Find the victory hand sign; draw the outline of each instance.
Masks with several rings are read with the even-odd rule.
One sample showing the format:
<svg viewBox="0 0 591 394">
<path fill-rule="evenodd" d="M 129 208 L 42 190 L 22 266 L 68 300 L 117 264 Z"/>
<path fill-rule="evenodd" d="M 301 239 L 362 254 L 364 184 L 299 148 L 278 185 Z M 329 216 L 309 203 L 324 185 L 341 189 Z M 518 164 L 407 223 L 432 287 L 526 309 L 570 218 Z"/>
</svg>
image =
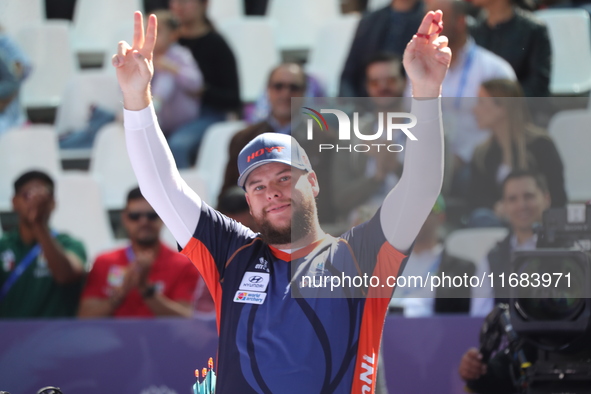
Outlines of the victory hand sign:
<svg viewBox="0 0 591 394">
<path fill-rule="evenodd" d="M 116 67 L 118 81 L 123 93 L 125 108 L 129 110 L 140 110 L 146 108 L 151 102 L 151 96 L 149 87 L 150 81 L 153 75 L 153 51 L 156 39 L 157 23 L 155 15 L 150 15 L 146 32 L 144 35 L 143 18 L 141 12 L 135 12 L 134 17 L 134 29 L 133 46 L 123 41 L 119 42 L 117 54 L 113 56 L 112 61 L 113 66 Z"/>
</svg>

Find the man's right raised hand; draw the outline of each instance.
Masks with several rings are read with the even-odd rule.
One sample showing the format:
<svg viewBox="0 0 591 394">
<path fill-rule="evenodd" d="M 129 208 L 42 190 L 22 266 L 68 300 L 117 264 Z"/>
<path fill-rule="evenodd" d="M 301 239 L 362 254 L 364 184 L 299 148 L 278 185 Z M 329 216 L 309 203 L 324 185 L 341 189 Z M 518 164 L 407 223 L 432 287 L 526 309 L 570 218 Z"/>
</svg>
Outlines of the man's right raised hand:
<svg viewBox="0 0 591 394">
<path fill-rule="evenodd" d="M 116 70 L 118 82 L 123 93 L 124 103 L 124 107 L 128 110 L 136 111 L 144 109 L 151 103 L 150 82 L 153 75 L 153 66 L 152 62 L 154 45 L 156 40 L 157 20 L 155 15 L 150 15 L 146 32 L 144 35 L 143 18 L 141 12 L 137 11 L 134 15 L 134 28 L 133 47 L 124 41 L 119 42 L 117 54 L 113 55 L 112 59 L 112 63 Z"/>
</svg>

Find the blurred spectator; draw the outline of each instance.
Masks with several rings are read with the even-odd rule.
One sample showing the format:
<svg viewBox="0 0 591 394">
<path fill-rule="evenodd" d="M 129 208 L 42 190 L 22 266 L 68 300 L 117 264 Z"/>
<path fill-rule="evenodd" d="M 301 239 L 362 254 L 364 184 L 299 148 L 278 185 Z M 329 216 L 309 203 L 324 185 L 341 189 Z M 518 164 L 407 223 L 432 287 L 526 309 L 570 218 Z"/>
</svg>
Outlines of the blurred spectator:
<svg viewBox="0 0 591 394">
<path fill-rule="evenodd" d="M 230 112 L 239 112 L 241 107 L 237 66 L 234 54 L 222 36 L 216 31 L 206 15 L 207 0 L 170 0 L 169 4 L 171 12 L 179 19 L 181 26 L 179 44 L 188 48 L 192 53 L 203 75 L 204 85 L 201 98 L 201 111 L 198 119 L 177 130 L 169 140 L 169 144 L 175 159 L 178 168 L 187 168 L 192 166 L 201 141 L 208 127 L 217 122 L 224 121 Z"/>
<path fill-rule="evenodd" d="M 249 126 L 235 134 L 229 145 L 229 156 L 223 183 L 218 200 L 227 189 L 237 185 L 238 175 L 237 161 L 239 153 L 243 147 L 255 137 L 266 132 L 274 132 L 292 135 L 302 146 L 309 153 L 312 166 L 317 174 L 319 181 L 328 184 L 330 175 L 332 155 L 328 152 L 318 153 L 318 143 L 333 143 L 332 136 L 327 133 L 317 133 L 316 141 L 311 141 L 306 138 L 306 124 L 298 118 L 292 124 L 291 113 L 291 99 L 302 97 L 306 89 L 306 78 L 303 68 L 297 63 L 285 63 L 276 67 L 270 72 L 267 85 L 267 93 L 270 105 L 269 116 L 265 120 Z M 320 218 L 321 222 L 332 221 L 334 211 L 331 199 L 331 188 L 325 188 L 318 199 Z"/>
<path fill-rule="evenodd" d="M 188 317 L 192 315 L 192 302 L 197 282 L 200 277 L 198 271 L 186 257 L 170 249 L 160 242 L 159 235 L 163 223 L 143 196 L 138 187 L 129 192 L 125 209 L 122 213 L 122 222 L 130 240 L 130 246 L 98 256 L 91 270 L 83 292 L 78 317 L 104 317 L 108 316 L 125 317 L 178 316 Z"/>
<path fill-rule="evenodd" d="M 220 196 L 228 189 L 237 185 L 238 175 L 237 159 L 239 153 L 244 146 L 254 138 L 259 135 L 266 132 L 276 132 L 286 134 L 291 134 L 291 97 L 302 97 L 306 89 L 306 77 L 303 69 L 299 64 L 293 63 L 285 63 L 276 67 L 270 72 L 267 87 L 267 94 L 270 106 L 267 118 L 264 120 L 249 126 L 235 135 L 230 142 L 228 163 L 226 169 L 224 182 L 220 192 Z"/>
<path fill-rule="evenodd" d="M 332 182 L 335 207 L 342 218 L 352 212 L 351 217 L 346 221 L 354 223 L 361 223 L 360 217 L 367 219 L 378 209 L 387 193 L 396 185 L 402 172 L 402 153 L 392 153 L 383 148 L 378 151 L 374 149 L 368 152 L 351 152 L 347 151 L 334 154 L 334 165 L 335 170 Z M 401 98 L 406 81 L 401 60 L 398 56 L 390 53 L 380 53 L 373 56 L 369 61 L 366 67 L 365 83 L 367 91 L 373 105 L 360 120 L 360 130 L 375 129 L 379 128 L 377 113 L 403 111 Z M 398 129 L 393 142 L 404 145 L 406 136 Z M 385 130 L 387 120 L 384 116 L 382 126 Z M 352 136 L 358 144 L 363 142 Z"/>
<path fill-rule="evenodd" d="M 544 176 L 548 184 L 553 207 L 565 206 L 567 199 L 564 184 L 563 165 L 555 145 L 547 132 L 531 124 L 522 91 L 517 83 L 509 80 L 493 80 L 484 83 L 479 93 L 479 99 L 474 111 L 479 127 L 490 130 L 491 135 L 488 140 L 476 148 L 472 162 L 469 202 L 473 208 L 483 208 L 494 209 L 501 196 L 501 185 L 508 174 L 514 170 L 529 170 L 538 172 Z"/>
<path fill-rule="evenodd" d="M 254 123 L 268 119 L 271 111 L 271 105 L 269 100 L 268 89 L 265 89 L 264 93 L 260 95 L 253 107 L 249 110 L 248 106 L 246 107 L 244 117 L 247 122 Z M 326 93 L 320 84 L 317 78 L 311 75 L 307 74 L 305 76 L 306 80 L 305 84 L 306 88 L 303 97 L 326 97 Z"/>
<path fill-rule="evenodd" d="M 218 205 L 217 209 L 223 214 L 241 223 L 255 232 L 259 231 L 250 213 L 250 209 L 245 196 L 245 191 L 239 186 L 236 185 L 225 190 L 219 197 Z"/>
<path fill-rule="evenodd" d="M 428 273 L 441 277 L 442 273 L 451 276 L 473 275 L 475 271 L 474 263 L 448 255 L 445 251 L 441 239 L 441 231 L 445 221 L 445 201 L 440 195 L 431 212 L 422 227 L 415 241 L 414 246 L 405 267 L 400 276 L 407 277 L 418 276 L 426 279 Z M 404 317 L 426 317 L 438 313 L 470 313 L 470 288 L 438 287 L 434 293 L 427 287 L 408 287 L 396 287 L 390 307 L 403 308 Z"/>
<path fill-rule="evenodd" d="M 482 46 L 505 59 L 511 64 L 519 81 L 523 88 L 526 97 L 544 97 L 550 95 L 549 86 L 551 71 L 551 49 L 547 27 L 530 12 L 517 7 L 512 0 L 474 0 L 473 4 L 484 9 L 482 17 L 478 18 L 472 27 L 471 32 L 477 44 Z"/>
<path fill-rule="evenodd" d="M 451 191 L 454 195 L 461 196 L 465 195 L 469 182 L 470 177 L 469 172 L 472 156 L 476 147 L 485 141 L 489 134 L 484 130 L 479 128 L 474 116 L 473 111 L 481 84 L 491 79 L 503 79 L 516 80 L 515 72 L 507 61 L 475 43 L 473 38 L 469 35 L 466 17 L 470 4 L 462 0 L 427 0 L 426 5 L 429 10 L 442 10 L 444 14 L 444 29 L 442 33 L 448 38 L 450 48 L 453 54 L 452 60 L 442 86 L 442 97 L 455 97 L 455 100 L 447 99 L 442 102 L 446 136 L 450 144 L 450 150 L 454 157 L 454 168 L 449 168 L 454 180 Z M 410 97 L 410 88 L 406 93 Z"/>
<path fill-rule="evenodd" d="M 43 317 L 68 317 L 76 315 L 85 269 L 86 254 L 82 243 L 65 234 L 59 234 L 49 228 L 50 217 L 55 207 L 54 192 L 54 181 L 46 174 L 39 171 L 31 171 L 20 176 L 14 183 L 14 196 L 12 200 L 13 207 L 18 217 L 18 229 L 5 234 L 0 240 L 0 317 L 20 318 Z"/>
<path fill-rule="evenodd" d="M 31 70 L 31 66 L 30 62 L 24 53 L 10 37 L 0 29 L 0 134 L 7 131 L 12 128 L 20 126 L 25 123 L 26 119 L 24 112 L 19 99 L 19 90 L 23 82 L 29 74 Z"/>
<path fill-rule="evenodd" d="M 159 10 L 154 12 L 158 19 L 157 39 L 155 44 L 153 61 L 154 67 L 154 74 L 151 85 L 151 89 L 155 110 L 164 133 L 170 138 L 178 128 L 198 118 L 200 105 L 200 92 L 203 87 L 203 77 L 190 51 L 177 43 L 180 30 L 180 24 L 176 17 L 168 10 Z"/>
<path fill-rule="evenodd" d="M 526 171 L 514 171 L 505 178 L 502 187 L 503 194 L 502 199 L 503 211 L 509 223 L 510 231 L 509 235 L 495 246 L 488 254 L 484 261 L 478 265 L 476 275 L 482 276 L 483 272 L 492 273 L 496 276 L 502 272 L 507 273 L 513 272 L 511 265 L 511 257 L 513 252 L 519 250 L 532 250 L 536 248 L 537 236 L 533 228 L 534 224 L 542 222 L 542 213 L 550 207 L 551 198 L 547 184 L 541 175 Z M 472 290 L 471 314 L 475 316 L 486 316 L 492 309 L 494 304 L 501 302 L 508 302 L 508 299 L 496 294 L 498 287 L 492 288 L 485 285 Z"/>
<path fill-rule="evenodd" d="M 391 52 L 401 57 L 407 44 L 416 32 L 421 22 L 424 13 L 423 4 L 420 0 L 392 0 L 391 5 L 365 15 L 359 23 L 341 77 L 340 96 L 347 97 L 367 97 L 367 92 L 364 83 L 365 66 L 374 55 L 381 52 Z"/>
</svg>

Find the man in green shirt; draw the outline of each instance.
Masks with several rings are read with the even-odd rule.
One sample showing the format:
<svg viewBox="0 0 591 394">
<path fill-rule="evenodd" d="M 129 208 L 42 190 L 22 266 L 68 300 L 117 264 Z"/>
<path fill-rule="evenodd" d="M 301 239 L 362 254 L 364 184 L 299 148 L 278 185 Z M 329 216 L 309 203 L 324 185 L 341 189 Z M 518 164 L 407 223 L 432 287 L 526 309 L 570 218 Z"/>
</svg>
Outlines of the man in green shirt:
<svg viewBox="0 0 591 394">
<path fill-rule="evenodd" d="M 64 234 L 57 234 L 49 229 L 49 218 L 55 206 L 54 193 L 54 181 L 46 174 L 39 171 L 31 171 L 20 176 L 14 183 L 14 196 L 12 201 L 14 210 L 18 216 L 18 229 L 3 236 L 0 240 L 0 318 L 61 317 L 75 316 L 85 273 L 86 254 L 82 243 Z"/>
</svg>

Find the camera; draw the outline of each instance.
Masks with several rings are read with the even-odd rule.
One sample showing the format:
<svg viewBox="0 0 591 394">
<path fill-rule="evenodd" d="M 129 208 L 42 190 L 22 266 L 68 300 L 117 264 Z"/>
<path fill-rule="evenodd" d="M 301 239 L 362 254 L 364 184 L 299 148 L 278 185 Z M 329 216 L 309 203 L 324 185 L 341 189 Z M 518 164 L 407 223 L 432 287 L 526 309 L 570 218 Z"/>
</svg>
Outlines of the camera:
<svg viewBox="0 0 591 394">
<path fill-rule="evenodd" d="M 537 236 L 536 249 L 529 251 L 515 251 L 512 256 L 510 272 L 506 272 L 505 293 L 508 304 L 498 304 L 485 320 L 480 334 L 481 350 L 485 362 L 501 343 L 505 344 L 504 351 L 512 359 L 510 369 L 516 393 L 537 394 L 591 394 L 591 205 L 578 204 L 562 208 L 554 208 L 544 211 L 542 225 L 535 228 Z"/>
</svg>

